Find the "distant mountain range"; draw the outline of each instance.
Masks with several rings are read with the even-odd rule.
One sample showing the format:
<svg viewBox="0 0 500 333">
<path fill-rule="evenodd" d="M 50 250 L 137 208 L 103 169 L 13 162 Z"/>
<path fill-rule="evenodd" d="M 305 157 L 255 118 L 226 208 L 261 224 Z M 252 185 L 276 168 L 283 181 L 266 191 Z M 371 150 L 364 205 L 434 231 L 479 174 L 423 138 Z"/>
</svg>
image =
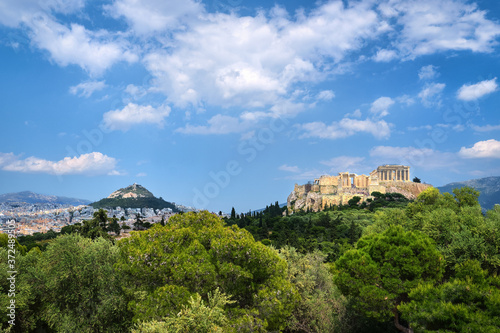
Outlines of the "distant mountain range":
<svg viewBox="0 0 500 333">
<path fill-rule="evenodd" d="M 179 211 L 175 204 L 164 200 L 161 197 L 157 198 L 148 190 L 144 187 L 138 184 L 134 184 L 118 190 L 112 193 L 106 198 L 90 204 L 93 208 L 109 208 L 113 207 L 132 208 L 151 208 L 156 209 L 171 208 L 175 213 Z"/>
<path fill-rule="evenodd" d="M 469 180 L 461 182 L 455 182 L 445 185 L 441 187 L 437 187 L 441 193 L 449 192 L 450 194 L 454 188 L 460 188 L 466 186 L 474 188 L 480 192 L 479 201 L 482 208 L 488 210 L 492 209 L 495 204 L 500 204 L 500 177 L 487 177 L 485 178 Z"/>
<path fill-rule="evenodd" d="M 67 197 L 51 195 L 45 195 L 36 193 L 29 191 L 22 191 L 24 192 L 10 193 L 0 195 L 0 203 L 9 202 L 22 202 L 30 204 L 43 203 L 50 203 L 57 204 L 78 206 L 79 205 L 87 205 L 92 201 L 81 199 L 71 198 Z"/>
</svg>

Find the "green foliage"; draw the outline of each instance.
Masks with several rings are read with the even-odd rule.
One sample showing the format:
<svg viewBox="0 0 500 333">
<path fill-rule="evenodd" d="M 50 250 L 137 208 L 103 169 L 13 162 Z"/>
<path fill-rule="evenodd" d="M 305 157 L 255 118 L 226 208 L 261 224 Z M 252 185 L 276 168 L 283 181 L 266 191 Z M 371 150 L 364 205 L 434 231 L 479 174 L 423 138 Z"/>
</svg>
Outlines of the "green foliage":
<svg viewBox="0 0 500 333">
<path fill-rule="evenodd" d="M 385 193 L 385 194 L 375 191 L 370 194 L 375 198 L 372 200 L 368 200 L 368 207 L 370 211 L 375 211 L 381 208 L 402 208 L 406 207 L 409 201 L 405 196 L 399 193 Z"/>
<path fill-rule="evenodd" d="M 360 239 L 356 245 L 356 249 L 347 251 L 335 264 L 338 275 L 335 278 L 335 282 L 344 294 L 354 297 L 357 308 L 368 316 L 383 321 L 393 316 L 396 308 L 401 302 L 407 300 L 408 293 L 421 282 L 426 281 L 434 282 L 440 279 L 443 273 L 444 262 L 441 254 L 437 251 L 434 243 L 430 238 L 419 232 L 407 232 L 400 226 L 391 226 L 381 234 L 374 234 Z"/>
<path fill-rule="evenodd" d="M 144 322 L 138 325 L 137 328 L 132 330 L 133 333 L 166 333 L 170 332 L 187 333 L 195 332 L 204 333 L 223 333 L 234 330 L 229 325 L 229 321 L 224 311 L 225 306 L 234 302 L 230 301 L 229 297 L 220 292 L 217 288 L 214 293 L 208 293 L 208 304 L 205 304 L 201 296 L 197 293 L 191 297 L 187 305 L 183 305 L 181 310 L 176 316 L 166 317 L 161 321 Z"/>
<path fill-rule="evenodd" d="M 17 250 L 14 256 L 12 251 L 9 252 L 7 248 L 0 248 L 0 330 L 7 329 L 11 325 L 7 322 L 12 319 L 7 316 L 11 312 L 7 307 L 11 305 L 10 301 L 14 298 L 16 311 L 15 318 L 15 325 L 14 329 L 19 332 L 26 332 L 34 330 L 36 326 L 40 327 L 43 325 L 37 324 L 38 316 L 37 287 L 29 278 L 35 269 L 35 266 L 41 253 L 39 249 L 35 248 L 24 256 Z M 13 281 L 15 286 L 14 290 L 12 290 L 9 278 L 15 277 Z M 14 257 L 15 259 L 15 269 L 9 266 L 14 262 L 10 261 Z M 8 271 L 16 271 L 18 274 L 12 274 Z"/>
<path fill-rule="evenodd" d="M 151 208 L 156 209 L 171 208 L 175 213 L 179 211 L 174 204 L 166 201 L 161 198 L 151 197 L 142 197 L 138 198 L 105 198 L 91 204 L 89 205 L 95 208 L 123 207 L 138 208 Z"/>
<path fill-rule="evenodd" d="M 446 283 L 436 286 L 431 283 L 421 284 L 410 292 L 411 302 L 400 305 L 399 309 L 417 331 L 428 332 L 500 332 L 500 281 L 498 277 L 488 276 L 487 272 L 482 270 L 478 261 L 467 261 L 456 267 L 456 277 Z"/>
<path fill-rule="evenodd" d="M 421 183 L 421 182 L 420 178 L 416 177 L 414 177 L 413 180 L 414 183 Z"/>
<path fill-rule="evenodd" d="M 235 303 L 230 306 L 228 312 L 232 325 L 242 317 L 251 315 L 257 311 L 257 320 L 270 330 L 280 330 L 284 328 L 287 318 L 295 306 L 298 296 L 294 287 L 286 278 L 286 262 L 278 257 L 273 250 L 254 240 L 250 233 L 235 226 L 228 227 L 216 216 L 205 211 L 200 213 L 188 213 L 172 217 L 166 227 L 156 225 L 146 232 L 133 233 L 131 237 L 118 242 L 123 254 L 117 267 L 128 277 L 129 291 L 135 297 L 128 306 L 134 310 L 134 320 L 139 321 L 161 320 L 179 312 L 180 306 L 197 292 L 205 301 L 210 291 L 220 288 L 221 292 L 232 296 Z"/>
<path fill-rule="evenodd" d="M 16 277 L 16 331 L 23 332 L 35 331 L 78 332 L 123 332 L 128 326 L 130 314 L 126 310 L 126 301 L 121 288 L 120 279 L 113 268 L 118 256 L 118 248 L 101 238 L 94 241 L 76 234 L 60 236 L 50 243 L 46 252 L 41 252 L 36 246 L 24 256 L 16 254 L 16 269 L 19 273 Z M 3 292 L 0 298 L 0 314 L 3 328 L 6 328 L 6 306 L 9 301 L 7 290 L 7 252 L 0 248 L 0 288 Z"/>
<path fill-rule="evenodd" d="M 120 332 L 127 326 L 129 315 L 126 309 L 126 301 L 123 294 L 119 277 L 113 267 L 118 257 L 118 249 L 105 239 L 99 238 L 94 241 L 76 234 L 59 236 L 39 258 L 36 264 L 36 269 L 24 274 L 38 291 L 38 296 L 41 304 L 38 315 L 48 326 L 57 331 L 74 332 L 93 332 L 97 331 Z"/>
<path fill-rule="evenodd" d="M 0 233 L 0 248 L 11 249 L 15 249 L 15 251 L 21 253 L 19 254 L 25 255 L 28 250 L 26 246 L 20 244 L 16 237 L 11 237 L 9 238 L 9 235 L 5 233 Z M 10 242 L 10 244 L 8 239 L 12 239 L 14 243 Z"/>
<path fill-rule="evenodd" d="M 280 256 L 286 260 L 288 264 L 288 278 L 297 288 L 300 295 L 301 299 L 297 306 L 294 310 L 288 322 L 288 329 L 293 332 L 330 332 L 337 331 L 347 314 L 345 309 L 347 301 L 340 293 L 333 283 L 333 276 L 324 262 L 327 256 L 319 251 L 302 255 L 293 248 L 285 247 L 278 251 Z"/>
<path fill-rule="evenodd" d="M 465 186 L 467 187 L 457 188 L 453 189 L 453 193 L 455 197 L 458 202 L 459 207 L 475 206 L 479 206 L 478 197 L 479 199 L 480 192 L 470 187 Z"/>
</svg>

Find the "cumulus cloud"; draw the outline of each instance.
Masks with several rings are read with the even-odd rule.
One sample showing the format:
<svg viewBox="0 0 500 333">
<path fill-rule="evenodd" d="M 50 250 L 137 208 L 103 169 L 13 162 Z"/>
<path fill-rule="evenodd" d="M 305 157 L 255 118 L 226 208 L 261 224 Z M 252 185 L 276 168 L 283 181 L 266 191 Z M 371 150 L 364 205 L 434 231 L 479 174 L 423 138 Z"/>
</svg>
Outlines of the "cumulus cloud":
<svg viewBox="0 0 500 333">
<path fill-rule="evenodd" d="M 82 9 L 85 5 L 85 0 L 31 0 L 27 1 L 13 0 L 3 0 L 0 6 L 0 23 L 10 27 L 16 27 L 23 23 L 28 24 L 33 18 L 42 14 L 47 14 L 52 12 L 64 14 L 70 14 Z"/>
<path fill-rule="evenodd" d="M 285 164 L 283 164 L 277 169 L 284 171 L 295 173 L 299 173 L 300 171 L 300 170 L 298 166 L 289 166 Z"/>
<path fill-rule="evenodd" d="M 465 84 L 458 90 L 457 97 L 459 100 L 469 101 L 478 99 L 485 95 L 495 92 L 497 90 L 498 86 L 496 82 L 496 77 L 490 80 L 485 80 L 478 83 L 469 85 Z"/>
<path fill-rule="evenodd" d="M 370 152 L 370 156 L 381 163 L 386 163 L 404 164 L 418 167 L 424 169 L 434 169 L 449 168 L 458 164 L 456 154 L 443 152 L 427 148 L 407 147 L 381 146 L 375 146 Z"/>
<path fill-rule="evenodd" d="M 238 118 L 219 114 L 214 116 L 208 120 L 208 125 L 193 125 L 187 124 L 185 127 L 176 129 L 176 132 L 187 134 L 199 134 L 203 135 L 214 134 L 219 134 L 240 133 L 246 131 L 248 128 L 248 122 L 242 121 Z"/>
<path fill-rule="evenodd" d="M 395 103 L 394 100 L 389 97 L 380 97 L 372 103 L 370 110 L 372 113 L 380 117 L 383 117 L 389 114 L 388 109 Z"/>
<path fill-rule="evenodd" d="M 367 133 L 372 135 L 378 139 L 384 139 L 390 137 L 390 124 L 389 124 L 383 120 L 378 121 L 374 121 L 370 119 L 362 120 L 348 118 L 344 118 L 338 122 L 333 122 L 330 126 L 322 122 L 315 122 L 303 124 L 298 127 L 306 132 L 299 137 L 302 138 L 311 138 L 335 139 L 348 137 L 358 133 Z"/>
<path fill-rule="evenodd" d="M 318 94 L 317 99 L 320 100 L 328 101 L 333 99 L 335 96 L 334 92 L 330 90 L 326 90 L 322 91 Z"/>
<path fill-rule="evenodd" d="M 69 28 L 56 22 L 50 17 L 41 16 L 30 21 L 31 32 L 30 33 L 32 42 L 40 48 L 49 52 L 51 59 L 61 66 L 66 66 L 72 64 L 79 66 L 93 75 L 99 75 L 118 61 L 136 62 L 138 59 L 137 55 L 130 51 L 126 41 L 122 40 L 115 40 L 111 34 L 104 30 L 95 32 L 87 30 L 84 26 L 75 23 L 71 24 Z"/>
<path fill-rule="evenodd" d="M 472 129 L 477 132 L 486 132 L 500 130 L 500 125 L 486 125 L 482 126 L 472 125 Z"/>
<path fill-rule="evenodd" d="M 204 9 L 201 2 L 191 0 L 175 1 L 153 0 L 144 1 L 132 0 L 116 0 L 112 5 L 104 6 L 113 17 L 118 18 L 123 17 L 131 27 L 135 33 L 141 35 L 150 33 L 163 31 L 167 29 L 177 29 L 182 28 L 182 26 L 202 13 Z"/>
<path fill-rule="evenodd" d="M 466 50 L 476 52 L 492 52 L 496 43 L 496 39 L 500 34 L 500 25 L 486 18 L 486 11 L 478 9 L 477 5 L 455 0 L 444 0 L 440 1 L 430 0 L 396 0 L 384 4 L 385 14 L 391 17 L 395 17 L 398 23 L 402 28 L 394 43 L 404 57 L 409 59 L 413 59 L 419 56 L 452 50 L 457 51 Z"/>
<path fill-rule="evenodd" d="M 423 89 L 418 95 L 421 101 L 424 106 L 429 108 L 434 106 L 439 107 L 441 106 L 441 95 L 446 85 L 443 83 L 431 83 L 426 85 Z"/>
<path fill-rule="evenodd" d="M 418 75 L 421 80 L 430 80 L 435 78 L 440 75 L 439 74 L 437 71 L 437 67 L 432 65 L 428 65 L 422 67 L 419 72 Z"/>
<path fill-rule="evenodd" d="M 66 157 L 59 161 L 52 161 L 34 157 L 30 157 L 23 159 L 11 153 L 0 153 L 0 169 L 6 171 L 29 173 L 43 173 L 55 175 L 70 175 L 74 174 L 85 175 L 116 175 L 121 173 L 114 169 L 117 163 L 116 159 L 103 154 L 99 152 L 94 152 L 87 154 L 83 154 L 78 157 Z"/>
<path fill-rule="evenodd" d="M 128 103 L 123 109 L 106 112 L 103 116 L 104 125 L 111 130 L 115 130 L 128 131 L 132 126 L 140 124 L 154 124 L 161 128 L 164 126 L 164 118 L 168 116 L 170 112 L 170 107 L 164 105 L 156 108 L 150 105 L 139 105 L 132 103 Z"/>
<path fill-rule="evenodd" d="M 272 106 L 277 99 L 286 98 L 294 89 L 294 84 L 301 82 L 317 82 L 324 79 L 323 68 L 325 61 L 333 62 L 332 66 L 344 59 L 348 52 L 358 50 L 362 47 L 364 39 L 379 35 L 382 23 L 378 22 L 376 13 L 364 4 L 354 3 L 347 7 L 341 2 L 332 2 L 319 6 L 307 15 L 301 14 L 293 19 L 283 10 L 274 10 L 268 18 L 262 13 L 254 17 L 249 16 L 239 17 L 234 14 L 206 14 L 186 31 L 174 32 L 173 37 L 173 46 L 169 51 L 155 50 L 146 55 L 145 61 L 147 68 L 157 80 L 158 89 L 166 94 L 172 103 L 181 107 L 191 106 L 197 108 L 201 107 L 204 103 L 226 106 L 261 107 Z"/>
<path fill-rule="evenodd" d="M 340 156 L 336 157 L 329 160 L 319 162 L 330 167 L 334 170 L 338 172 L 342 172 L 354 169 L 359 169 L 360 163 L 363 162 L 364 158 L 362 157 Z"/>
<path fill-rule="evenodd" d="M 476 158 L 500 158 L 500 141 L 493 139 L 484 141 L 480 141 L 476 143 L 470 148 L 462 147 L 459 152 L 459 155 L 463 158 L 469 159 Z"/>
<path fill-rule="evenodd" d="M 69 92 L 74 95 L 78 95 L 81 97 L 89 97 L 96 91 L 103 90 L 106 86 L 105 81 L 86 81 L 88 82 L 83 82 L 75 86 L 70 87 Z"/>
<path fill-rule="evenodd" d="M 380 49 L 373 58 L 374 61 L 379 62 L 388 62 L 398 57 L 397 53 L 394 50 Z"/>
</svg>

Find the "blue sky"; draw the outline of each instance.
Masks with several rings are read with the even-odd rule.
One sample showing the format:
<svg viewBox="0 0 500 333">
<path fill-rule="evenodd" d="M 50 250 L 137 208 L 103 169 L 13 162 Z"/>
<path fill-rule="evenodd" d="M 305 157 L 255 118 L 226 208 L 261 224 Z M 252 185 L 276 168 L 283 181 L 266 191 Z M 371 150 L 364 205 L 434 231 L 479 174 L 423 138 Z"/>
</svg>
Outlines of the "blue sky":
<svg viewBox="0 0 500 333">
<path fill-rule="evenodd" d="M 0 0 L 1 121 L 0 142 L 0 193 L 25 190 L 97 200 L 134 182 L 144 185 L 156 195 L 177 203 L 218 211 L 258 209 L 276 200 L 284 203 L 295 183 L 304 183 L 325 174 L 347 171 L 366 175 L 380 164 L 403 164 L 411 166 L 411 175 L 437 186 L 454 181 L 500 175 L 499 57 L 500 7 L 496 1 L 427 0 L 411 1 L 291 1 L 281 2 L 226 0 L 206 1 L 125 0 L 103 1 L 64 0 Z"/>
</svg>

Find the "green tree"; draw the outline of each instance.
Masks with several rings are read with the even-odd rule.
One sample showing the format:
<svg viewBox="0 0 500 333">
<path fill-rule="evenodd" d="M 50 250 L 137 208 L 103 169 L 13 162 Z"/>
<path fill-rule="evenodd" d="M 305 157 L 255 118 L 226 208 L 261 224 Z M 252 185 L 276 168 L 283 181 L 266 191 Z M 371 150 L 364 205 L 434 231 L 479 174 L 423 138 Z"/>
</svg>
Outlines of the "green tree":
<svg viewBox="0 0 500 333">
<path fill-rule="evenodd" d="M 234 206 L 233 208 L 232 206 L 230 218 L 233 219 L 237 218 L 236 217 L 236 214 Z"/>
<path fill-rule="evenodd" d="M 417 177 L 414 177 L 413 180 L 414 183 L 421 183 L 421 179 Z"/>
<path fill-rule="evenodd" d="M 132 330 L 133 333 L 166 333 L 171 332 L 188 333 L 192 332 L 205 333 L 225 333 L 229 331 L 233 331 L 229 325 L 229 321 L 224 310 L 225 305 L 235 303 L 217 289 L 212 293 L 208 293 L 208 304 L 205 304 L 200 295 L 197 293 L 190 297 L 188 305 L 182 305 L 182 309 L 177 315 L 170 317 L 165 317 L 162 321 L 142 322 L 137 328 Z"/>
<path fill-rule="evenodd" d="M 500 279 L 496 276 L 488 276 L 487 271 L 482 270 L 479 261 L 467 261 L 455 267 L 456 276 L 448 282 L 436 286 L 432 283 L 423 283 L 409 293 L 411 301 L 400 305 L 398 308 L 415 329 L 419 331 L 432 332 L 500 332 Z"/>
<path fill-rule="evenodd" d="M 231 295 L 235 302 L 227 309 L 232 325 L 239 325 L 241 318 L 252 318 L 253 325 L 260 325 L 271 330 L 280 330 L 285 327 L 287 318 L 295 306 L 298 296 L 294 287 L 286 278 L 286 262 L 278 257 L 275 251 L 254 240 L 250 233 L 234 225 L 230 227 L 225 226 L 218 216 L 205 211 L 198 213 L 192 212 L 173 216 L 166 227 L 157 224 L 147 231 L 139 233 L 132 233 L 131 237 L 118 241 L 122 254 L 118 267 L 128 278 L 129 291 L 136 296 L 129 305 L 134 311 L 134 320 L 139 321 L 161 320 L 179 312 L 181 304 L 187 304 L 189 297 L 197 293 L 206 301 L 209 292 L 219 288 L 225 295 Z"/>
<path fill-rule="evenodd" d="M 120 235 L 121 228 L 116 217 L 112 217 L 114 218 L 111 218 L 111 221 L 108 226 L 108 230 L 115 233 L 116 236 Z"/>
<path fill-rule="evenodd" d="M 408 300 L 408 293 L 421 282 L 427 281 L 432 282 L 439 280 L 442 276 L 444 264 L 441 254 L 437 251 L 434 242 L 427 236 L 419 232 L 407 232 L 400 226 L 392 226 L 381 234 L 374 234 L 360 239 L 356 244 L 357 248 L 346 252 L 336 263 L 337 274 L 335 282 L 344 294 L 353 297 L 356 302 L 356 308 L 368 316 L 383 321 L 393 317 L 396 328 L 403 332 L 411 332 L 411 329 L 402 326 L 399 321 L 399 314 L 397 308 L 402 302 Z"/>
<path fill-rule="evenodd" d="M 354 196 L 353 198 L 348 201 L 348 203 L 349 207 L 356 208 L 357 208 L 358 205 L 361 200 L 361 197 L 358 196 Z"/>
<path fill-rule="evenodd" d="M 347 300 L 333 284 L 333 276 L 328 267 L 324 262 L 326 255 L 317 250 L 311 253 L 301 254 L 291 247 L 285 247 L 279 250 L 280 256 L 286 260 L 288 264 L 288 279 L 296 286 L 301 298 L 299 303 L 288 320 L 288 329 L 292 331 L 303 332 L 332 332 L 337 331 L 346 315 L 346 308 Z"/>
<path fill-rule="evenodd" d="M 456 188 L 452 191 L 458 203 L 459 207 L 474 206 L 478 206 L 479 204 L 478 199 L 480 194 L 481 193 L 473 188 L 465 186 L 465 187 L 460 188 Z"/>
<path fill-rule="evenodd" d="M 107 213 L 104 209 L 100 209 L 96 212 L 94 212 L 93 219 L 83 221 L 83 225 L 78 229 L 82 236 L 94 239 L 99 237 L 108 238 L 109 240 L 109 236 L 106 231 L 107 229 L 107 223 L 108 219 L 107 217 Z"/>
<path fill-rule="evenodd" d="M 47 251 L 42 254 L 30 276 L 31 283 L 39 290 L 41 305 L 39 316 L 52 330 L 64 332 L 124 332 L 130 323 L 130 315 L 127 310 L 125 297 L 120 278 L 113 267 L 119 256 L 119 249 L 110 242 L 102 238 L 94 240 L 75 234 L 59 236 L 48 246 Z"/>
<path fill-rule="evenodd" d="M 146 229 L 144 223 L 144 222 L 140 213 L 137 213 L 136 216 L 136 221 L 134 223 L 134 230 L 142 230 Z"/>
</svg>

